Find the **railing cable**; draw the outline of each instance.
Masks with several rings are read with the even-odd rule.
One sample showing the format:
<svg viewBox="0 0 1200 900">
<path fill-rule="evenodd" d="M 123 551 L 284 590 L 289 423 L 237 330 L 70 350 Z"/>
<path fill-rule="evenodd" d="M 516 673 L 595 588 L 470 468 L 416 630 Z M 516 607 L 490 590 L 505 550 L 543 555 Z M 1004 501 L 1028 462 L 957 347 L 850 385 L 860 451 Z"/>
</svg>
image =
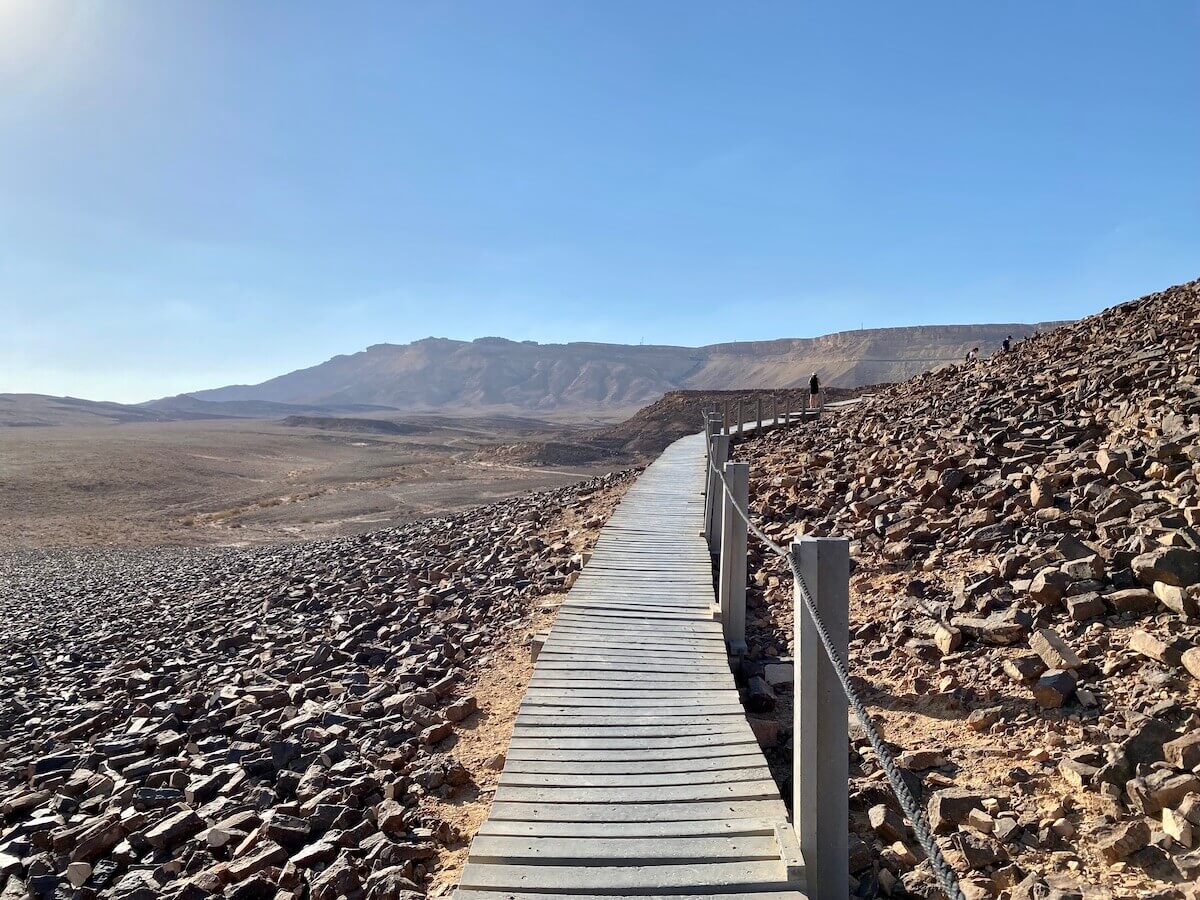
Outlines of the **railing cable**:
<svg viewBox="0 0 1200 900">
<path fill-rule="evenodd" d="M 879 762 L 906 816 L 910 820 L 918 842 L 929 860 L 940 887 L 949 900 L 965 900 L 955 872 L 945 859 L 930 830 L 924 813 L 901 777 L 898 767 L 874 725 L 864 703 L 852 685 L 846 664 L 835 647 L 802 575 L 795 555 L 774 542 L 751 520 L 747 510 L 741 507 L 729 489 L 725 476 L 709 455 L 708 465 L 721 481 L 723 495 L 752 532 L 774 553 L 788 562 L 807 613 L 814 627 L 843 691 Z"/>
</svg>

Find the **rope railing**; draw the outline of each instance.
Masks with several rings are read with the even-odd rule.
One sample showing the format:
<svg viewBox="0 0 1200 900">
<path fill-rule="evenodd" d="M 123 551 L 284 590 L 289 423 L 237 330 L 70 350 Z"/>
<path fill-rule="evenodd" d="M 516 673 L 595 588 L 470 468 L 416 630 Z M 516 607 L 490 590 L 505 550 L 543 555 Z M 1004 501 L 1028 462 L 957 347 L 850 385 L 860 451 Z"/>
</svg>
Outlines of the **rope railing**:
<svg viewBox="0 0 1200 900">
<path fill-rule="evenodd" d="M 898 767 L 874 725 L 863 701 L 851 683 L 847 665 L 836 648 L 805 581 L 794 553 L 788 551 L 770 539 L 737 501 L 722 472 L 709 454 L 708 465 L 720 481 L 722 494 L 753 534 L 773 553 L 787 561 L 804 607 L 846 698 L 870 744 L 906 817 L 910 820 L 918 842 L 928 858 L 939 885 L 949 900 L 965 900 L 955 872 L 945 859 L 930 830 L 924 812 L 914 798 L 900 775 Z"/>
</svg>

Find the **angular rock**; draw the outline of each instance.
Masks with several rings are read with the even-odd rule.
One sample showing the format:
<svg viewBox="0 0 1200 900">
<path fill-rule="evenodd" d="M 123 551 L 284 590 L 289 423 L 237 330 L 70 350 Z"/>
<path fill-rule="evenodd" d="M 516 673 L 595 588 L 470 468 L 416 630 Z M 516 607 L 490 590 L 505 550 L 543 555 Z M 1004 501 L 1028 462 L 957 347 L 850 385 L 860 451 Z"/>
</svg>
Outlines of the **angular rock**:
<svg viewBox="0 0 1200 900">
<path fill-rule="evenodd" d="M 1044 709 L 1052 709 L 1061 707 L 1074 696 L 1078 679 L 1071 670 L 1050 669 L 1038 679 L 1033 688 L 1033 695 L 1038 704 Z"/>
<path fill-rule="evenodd" d="M 1200 552 L 1182 547 L 1166 547 L 1142 554 L 1134 558 L 1131 565 L 1135 574 L 1144 585 L 1151 586 L 1156 582 L 1162 582 L 1169 585 L 1186 587 L 1200 582 Z"/>
<path fill-rule="evenodd" d="M 1145 631 L 1139 629 L 1132 633 L 1129 640 L 1129 647 L 1133 651 L 1163 664 L 1176 667 L 1182 665 L 1183 654 L 1191 648 L 1190 644 L 1180 638 L 1172 638 L 1168 641 L 1164 641 Z"/>
<path fill-rule="evenodd" d="M 982 806 L 982 796 L 970 791 L 956 788 L 948 788 L 934 792 L 928 803 L 928 818 L 930 827 L 938 834 L 949 834 L 966 821 L 971 810 Z"/>
<path fill-rule="evenodd" d="M 1047 628 L 1043 628 L 1032 633 L 1030 637 L 1030 646 L 1043 661 L 1048 669 L 1079 669 L 1083 663 L 1057 632 Z"/>
<path fill-rule="evenodd" d="M 1151 834 L 1148 824 L 1141 818 L 1117 826 L 1098 842 L 1097 848 L 1104 859 L 1111 864 L 1122 860 L 1145 847 L 1149 843 Z"/>
</svg>

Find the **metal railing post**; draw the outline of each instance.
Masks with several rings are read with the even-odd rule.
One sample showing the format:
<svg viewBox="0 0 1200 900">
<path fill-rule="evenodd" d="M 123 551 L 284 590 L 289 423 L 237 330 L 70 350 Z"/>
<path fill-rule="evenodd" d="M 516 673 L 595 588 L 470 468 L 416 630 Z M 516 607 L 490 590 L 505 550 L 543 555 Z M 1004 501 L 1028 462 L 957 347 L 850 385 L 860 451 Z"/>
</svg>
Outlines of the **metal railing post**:
<svg viewBox="0 0 1200 900">
<path fill-rule="evenodd" d="M 730 437 L 726 434 L 715 434 L 711 439 L 711 453 L 712 465 L 708 470 L 708 494 L 706 500 L 705 518 L 710 554 L 716 555 L 720 553 L 722 537 L 722 521 L 724 498 L 724 493 L 718 472 L 723 472 L 728 456 Z"/>
<path fill-rule="evenodd" d="M 806 867 L 808 892 L 812 900 L 843 900 L 848 894 L 848 705 L 836 673 L 827 656 L 813 621 L 804 606 L 799 583 L 795 587 L 794 631 L 795 635 L 793 817 Z M 848 540 L 844 538 L 803 538 L 791 545 L 801 574 L 832 643 L 843 660 L 847 660 L 849 576 Z"/>
<path fill-rule="evenodd" d="M 722 529 L 720 565 L 719 600 L 724 637 L 731 653 L 745 653 L 745 617 L 747 566 L 747 525 L 734 507 L 734 501 L 748 512 L 748 476 L 749 464 L 730 462 L 723 467 L 727 489 L 724 495 L 721 525 Z"/>
</svg>

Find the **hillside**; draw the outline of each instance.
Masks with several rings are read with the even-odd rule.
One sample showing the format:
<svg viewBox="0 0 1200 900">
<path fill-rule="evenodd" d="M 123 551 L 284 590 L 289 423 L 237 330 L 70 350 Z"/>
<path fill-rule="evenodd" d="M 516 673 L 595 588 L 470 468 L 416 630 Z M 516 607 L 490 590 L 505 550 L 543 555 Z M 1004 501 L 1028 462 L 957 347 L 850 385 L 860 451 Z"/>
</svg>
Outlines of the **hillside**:
<svg viewBox="0 0 1200 900">
<path fill-rule="evenodd" d="M 193 397 L 209 401 L 264 401 L 293 404 L 377 404 L 405 410 L 496 410 L 546 412 L 569 410 L 632 410 L 677 389 L 707 390 L 800 387 L 814 370 L 821 372 L 827 386 L 850 387 L 903 379 L 962 358 L 972 346 L 995 350 L 1006 335 L 1027 336 L 1040 326 L 1010 324 L 871 329 L 837 333 L 815 338 L 717 344 L 702 347 L 640 346 L 593 343 L 542 344 L 487 337 L 469 342 L 430 337 L 407 345 L 381 344 L 255 385 L 241 385 L 194 392 Z"/>
<path fill-rule="evenodd" d="M 736 454 L 750 463 L 752 506 L 764 529 L 779 542 L 801 533 L 852 537 L 851 665 L 885 730 L 946 838 L 947 855 L 970 882 L 969 896 L 1048 896 L 1075 896 L 1083 884 L 1122 896 L 1179 897 L 1170 886 L 1196 883 L 1200 867 L 1200 655 L 1200 281 L 1142 298 L 1021 343 L 1011 352 L 971 366 L 958 365 L 880 390 L 862 403 L 816 424 L 747 441 Z M 930 876 L 864 742 L 856 741 L 851 815 L 863 840 L 856 877 L 875 890 L 930 896 Z M 751 542 L 750 675 L 771 659 L 792 653 L 792 587 L 782 563 Z M 775 752 L 781 779 L 788 770 L 786 729 Z"/>
<path fill-rule="evenodd" d="M 23 427 L 33 427 L 49 425 L 107 425 L 134 422 L 152 422 L 168 420 L 172 416 L 153 408 L 145 408 L 112 402 L 92 401 L 68 397 L 54 397 L 37 394 L 0 394 L 0 426 Z"/>
<path fill-rule="evenodd" d="M 291 415 L 369 414 L 380 411 L 379 407 L 361 404 L 321 405 L 276 403 L 260 401 L 206 401 L 183 395 L 137 404 L 128 404 L 35 394 L 0 394 L 0 427 L 81 426 L 242 418 L 279 418 Z"/>
<path fill-rule="evenodd" d="M 619 423 L 597 427 L 563 426 L 556 435 L 485 448 L 477 454 L 480 459 L 527 466 L 578 466 L 601 462 L 624 465 L 648 463 L 674 441 L 698 430 L 704 410 L 713 408 L 730 410 L 731 422 L 737 414 L 738 402 L 743 404 L 742 413 L 748 422 L 755 414 L 757 401 L 762 400 L 765 417 L 770 417 L 777 404 L 781 413 L 788 406 L 795 411 L 801 410 L 809 392 L 807 388 L 767 391 L 672 391 Z M 860 392 L 856 389 L 830 388 L 825 391 L 827 401 L 844 400 Z"/>
</svg>

